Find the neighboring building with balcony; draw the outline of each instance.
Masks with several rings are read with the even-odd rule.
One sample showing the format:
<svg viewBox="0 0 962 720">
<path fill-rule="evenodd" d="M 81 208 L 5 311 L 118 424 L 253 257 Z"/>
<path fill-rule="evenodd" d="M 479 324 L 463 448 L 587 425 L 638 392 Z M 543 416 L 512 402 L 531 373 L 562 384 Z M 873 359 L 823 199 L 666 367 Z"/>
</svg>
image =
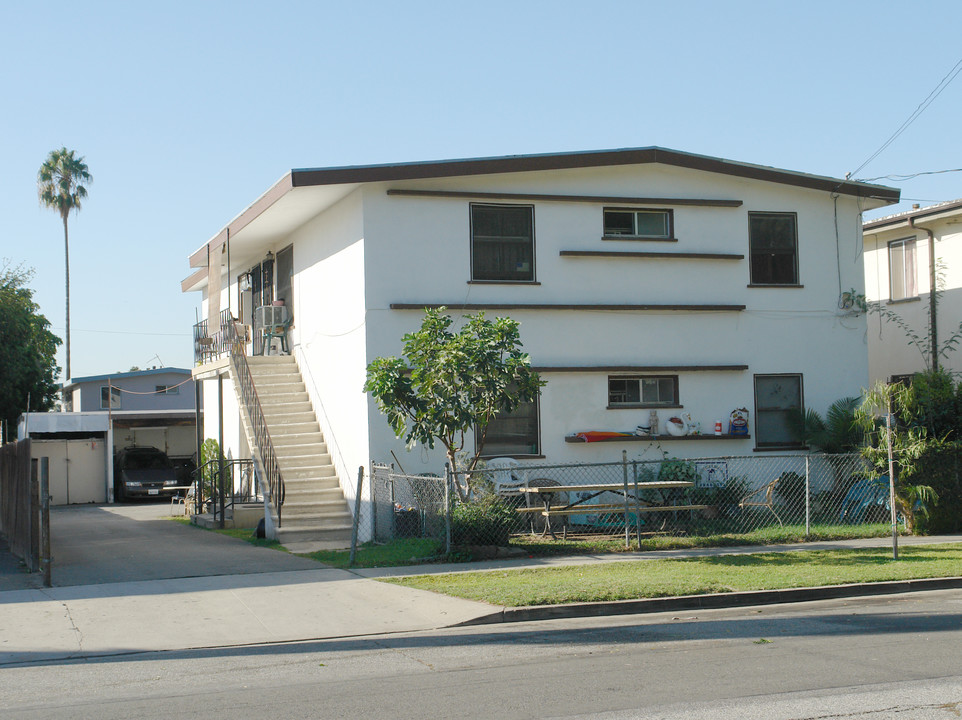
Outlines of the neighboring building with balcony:
<svg viewBox="0 0 962 720">
<path fill-rule="evenodd" d="M 904 378 L 932 367 L 933 341 L 940 366 L 954 373 L 962 372 L 962 356 L 955 345 L 943 354 L 944 344 L 962 329 L 962 200 L 954 200 L 877 219 L 863 224 L 865 252 L 865 296 L 868 303 L 879 303 L 884 312 L 870 314 L 868 328 L 869 374 L 872 382 Z M 935 318 L 934 337 L 929 331 L 931 317 Z M 933 283 L 938 291 L 933 298 Z"/>
<path fill-rule="evenodd" d="M 203 380 L 207 407 L 223 407 L 223 429 L 214 426 L 218 412 L 206 413 L 207 436 L 222 432 L 238 458 L 255 445 L 248 411 L 233 390 L 245 370 L 225 358 L 229 349 L 245 355 L 279 343 L 257 323 L 257 310 L 283 300 L 285 327 L 271 326 L 288 341 L 292 359 L 260 358 L 252 363 L 250 384 L 268 405 L 282 406 L 258 375 L 273 363 L 289 363 L 288 391 L 309 402 L 297 411 L 318 421 L 296 452 L 320 456 L 350 498 L 358 467 L 397 456 L 407 473 L 440 472 L 444 461 L 440 451 L 406 450 L 362 388 L 366 367 L 375 357 L 401 354 L 401 336 L 419 327 L 425 307 L 444 305 L 454 314 L 482 312 L 516 318 L 533 364 L 548 382 L 539 401 L 493 421 L 486 454 L 552 462 L 611 460 L 626 446 L 642 451 L 653 444 L 652 437 L 621 437 L 616 444 L 583 441 L 593 431 L 632 431 L 656 415 L 673 455 L 692 457 L 800 450 L 784 421 L 789 410 L 811 408 L 822 412 L 839 397 L 857 394 L 868 382 L 865 315 L 842 305 L 843 293 L 863 290 L 860 212 L 898 202 L 899 190 L 656 148 L 646 148 L 292 171 L 189 258 L 195 272 L 181 284 L 184 291 L 201 291 L 206 321 L 195 328 L 196 378 Z M 702 435 L 665 436 L 665 422 L 672 416 L 690 416 Z M 263 425 L 276 441 L 308 429 L 284 430 L 280 410 L 265 410 Z M 748 408 L 747 434 L 728 434 L 730 412 Z M 278 449 L 278 473 L 286 478 L 284 451 Z M 722 435 L 713 435 L 715 421 L 723 424 Z"/>
</svg>

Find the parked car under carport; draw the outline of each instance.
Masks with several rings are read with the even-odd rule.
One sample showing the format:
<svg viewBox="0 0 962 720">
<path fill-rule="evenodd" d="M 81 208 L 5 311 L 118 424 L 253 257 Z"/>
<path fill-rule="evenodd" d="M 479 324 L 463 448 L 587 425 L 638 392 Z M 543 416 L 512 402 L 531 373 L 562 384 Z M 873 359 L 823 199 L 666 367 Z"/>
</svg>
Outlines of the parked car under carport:
<svg viewBox="0 0 962 720">
<path fill-rule="evenodd" d="M 177 493 L 178 481 L 177 473 L 171 461 L 163 451 L 153 447 L 127 447 L 116 453 L 114 463 L 114 498 L 117 503 L 137 498 L 164 497 L 168 498 Z"/>
</svg>

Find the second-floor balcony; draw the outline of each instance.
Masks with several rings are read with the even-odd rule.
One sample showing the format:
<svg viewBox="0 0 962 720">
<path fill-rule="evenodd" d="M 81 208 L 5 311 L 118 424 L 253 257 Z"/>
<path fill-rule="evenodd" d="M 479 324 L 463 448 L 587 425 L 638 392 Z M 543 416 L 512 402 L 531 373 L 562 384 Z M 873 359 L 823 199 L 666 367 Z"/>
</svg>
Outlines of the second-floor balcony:
<svg viewBox="0 0 962 720">
<path fill-rule="evenodd" d="M 287 354 L 290 348 L 288 334 L 292 323 L 289 309 L 282 305 L 271 305 L 257 308 L 254 313 L 253 325 L 246 324 L 234 317 L 229 310 L 221 310 L 218 327 L 211 328 L 207 318 L 193 325 L 194 360 L 196 365 L 204 365 L 229 356 L 232 343 L 240 347 L 245 355 L 261 355 L 276 352 Z"/>
</svg>

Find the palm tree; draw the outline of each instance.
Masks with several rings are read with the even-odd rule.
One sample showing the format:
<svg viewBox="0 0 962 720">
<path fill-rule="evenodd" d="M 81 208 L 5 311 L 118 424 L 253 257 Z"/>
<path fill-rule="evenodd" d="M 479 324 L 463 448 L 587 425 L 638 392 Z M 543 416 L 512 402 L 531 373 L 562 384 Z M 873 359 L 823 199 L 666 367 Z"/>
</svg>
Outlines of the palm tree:
<svg viewBox="0 0 962 720">
<path fill-rule="evenodd" d="M 76 157 L 74 151 L 63 147 L 58 150 L 51 151 L 38 172 L 38 194 L 41 205 L 57 211 L 62 220 L 64 229 L 65 257 L 66 331 L 65 345 L 66 357 L 65 367 L 66 379 L 71 378 L 70 357 L 70 292 L 69 267 L 68 215 L 73 210 L 80 211 L 82 201 L 88 196 L 85 184 L 89 184 L 93 181 L 83 157 Z"/>
</svg>

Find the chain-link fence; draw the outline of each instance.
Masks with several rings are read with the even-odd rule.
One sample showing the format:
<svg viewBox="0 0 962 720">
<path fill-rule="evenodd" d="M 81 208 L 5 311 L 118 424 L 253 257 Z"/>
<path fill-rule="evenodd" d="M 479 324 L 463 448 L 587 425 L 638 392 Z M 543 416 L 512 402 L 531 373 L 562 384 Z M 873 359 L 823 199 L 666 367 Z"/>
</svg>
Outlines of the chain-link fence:
<svg viewBox="0 0 962 720">
<path fill-rule="evenodd" d="M 462 545 L 505 545 L 511 536 L 579 537 L 586 536 L 624 536 L 625 542 L 653 535 L 697 536 L 750 533 L 779 528 L 807 535 L 828 526 L 886 523 L 890 519 L 888 478 L 872 479 L 864 459 L 857 455 L 819 455 L 741 456 L 689 459 L 668 458 L 658 461 L 624 459 L 620 462 L 585 464 L 529 464 L 507 459 L 493 459 L 472 473 L 449 473 L 447 477 L 400 474 L 388 465 L 374 465 L 359 519 L 360 537 L 384 543 L 399 538 L 429 538 L 443 544 L 445 550 Z"/>
</svg>

